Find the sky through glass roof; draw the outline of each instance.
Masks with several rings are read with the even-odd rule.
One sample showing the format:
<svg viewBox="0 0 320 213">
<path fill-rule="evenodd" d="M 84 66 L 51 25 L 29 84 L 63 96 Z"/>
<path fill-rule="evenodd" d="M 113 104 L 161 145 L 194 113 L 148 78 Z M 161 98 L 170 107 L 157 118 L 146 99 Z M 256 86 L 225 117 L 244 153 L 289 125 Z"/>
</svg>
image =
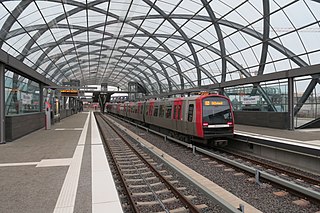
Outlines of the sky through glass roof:
<svg viewBox="0 0 320 213">
<path fill-rule="evenodd" d="M 222 82 L 318 64 L 320 59 L 320 42 L 314 42 L 320 40 L 320 5 L 319 1 L 303 0 L 290 1 L 280 0 L 247 1 L 215 0 L 210 1 L 204 0 L 115 0 L 111 1 L 93 0 L 53 0 L 43 1 L 39 0 L 7 1 L 3 0 L 0 6 L 0 45 L 3 50 L 58 84 L 71 79 L 79 79 L 82 85 L 89 85 L 105 83 L 126 90 L 129 82 L 134 81 L 141 83 L 152 94 L 166 92 Z"/>
</svg>

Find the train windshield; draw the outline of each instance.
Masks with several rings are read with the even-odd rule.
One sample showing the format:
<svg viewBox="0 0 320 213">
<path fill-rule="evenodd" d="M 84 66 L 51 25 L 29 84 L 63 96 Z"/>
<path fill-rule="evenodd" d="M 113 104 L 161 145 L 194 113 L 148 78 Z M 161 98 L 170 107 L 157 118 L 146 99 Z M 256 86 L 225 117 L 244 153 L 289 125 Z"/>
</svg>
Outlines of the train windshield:
<svg viewBox="0 0 320 213">
<path fill-rule="evenodd" d="M 220 124 L 227 124 L 228 122 L 232 122 L 232 119 L 231 110 L 228 102 L 227 99 L 220 97 L 210 97 L 203 99 L 203 123 L 206 123 L 207 125 Z"/>
</svg>

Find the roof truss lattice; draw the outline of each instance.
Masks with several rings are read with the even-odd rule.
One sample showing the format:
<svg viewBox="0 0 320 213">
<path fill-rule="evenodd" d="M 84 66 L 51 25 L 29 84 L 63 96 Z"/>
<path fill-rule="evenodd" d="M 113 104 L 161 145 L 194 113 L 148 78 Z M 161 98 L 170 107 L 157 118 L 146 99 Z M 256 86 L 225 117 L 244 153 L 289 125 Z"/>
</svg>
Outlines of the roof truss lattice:
<svg viewBox="0 0 320 213">
<path fill-rule="evenodd" d="M 320 52 L 320 44 L 312 42 L 320 39 L 320 4 L 316 1 L 305 0 L 301 1 L 280 2 L 275 0 L 249 1 L 221 1 L 203 0 L 199 1 L 133 0 L 129 1 L 121 0 L 112 1 L 96 0 L 70 0 L 66 1 L 56 0 L 31 0 L 15 1 L 3 0 L 0 5 L 0 48 L 53 81 L 59 83 L 73 79 L 79 79 L 83 85 L 107 83 L 126 90 L 130 80 L 138 81 L 152 94 L 160 93 L 218 83 L 295 68 L 319 64 Z"/>
</svg>

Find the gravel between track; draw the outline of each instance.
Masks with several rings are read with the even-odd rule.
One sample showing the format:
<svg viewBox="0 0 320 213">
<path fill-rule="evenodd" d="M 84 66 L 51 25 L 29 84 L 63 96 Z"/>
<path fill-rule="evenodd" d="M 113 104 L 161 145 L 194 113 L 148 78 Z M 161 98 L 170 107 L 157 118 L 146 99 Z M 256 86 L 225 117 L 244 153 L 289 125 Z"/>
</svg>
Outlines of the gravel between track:
<svg viewBox="0 0 320 213">
<path fill-rule="evenodd" d="M 163 138 L 146 132 L 145 130 L 140 129 L 118 119 L 115 120 L 149 142 L 194 170 L 222 187 L 238 197 L 254 206 L 263 212 L 278 213 L 298 212 L 301 213 L 314 213 L 320 210 L 320 204 L 311 203 L 305 207 L 291 203 L 302 198 L 291 194 L 281 197 L 274 195 L 274 192 L 278 192 L 283 190 L 273 186 L 266 182 L 261 185 L 257 184 L 251 179 L 255 177 L 246 174 L 237 176 L 236 174 L 242 171 L 232 171 L 226 172 L 225 169 L 230 168 L 227 166 L 222 166 L 219 164 L 210 164 L 206 163 L 205 156 L 199 153 L 195 155 L 193 154 L 191 149 L 181 146 L 171 142 L 164 142 Z M 215 213 L 220 211 L 211 211 Z"/>
</svg>

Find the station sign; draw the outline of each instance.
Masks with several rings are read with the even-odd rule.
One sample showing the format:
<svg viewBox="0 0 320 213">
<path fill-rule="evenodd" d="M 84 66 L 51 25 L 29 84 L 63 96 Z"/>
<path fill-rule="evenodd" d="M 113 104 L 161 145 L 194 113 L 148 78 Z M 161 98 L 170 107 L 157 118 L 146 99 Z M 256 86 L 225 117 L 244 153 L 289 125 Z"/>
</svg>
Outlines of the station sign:
<svg viewBox="0 0 320 213">
<path fill-rule="evenodd" d="M 78 96 L 78 90 L 60 90 L 61 96 Z"/>
<path fill-rule="evenodd" d="M 252 104 L 258 104 L 259 99 L 260 101 L 260 96 L 244 96 L 243 99 L 243 104 L 249 105 Z"/>
</svg>

